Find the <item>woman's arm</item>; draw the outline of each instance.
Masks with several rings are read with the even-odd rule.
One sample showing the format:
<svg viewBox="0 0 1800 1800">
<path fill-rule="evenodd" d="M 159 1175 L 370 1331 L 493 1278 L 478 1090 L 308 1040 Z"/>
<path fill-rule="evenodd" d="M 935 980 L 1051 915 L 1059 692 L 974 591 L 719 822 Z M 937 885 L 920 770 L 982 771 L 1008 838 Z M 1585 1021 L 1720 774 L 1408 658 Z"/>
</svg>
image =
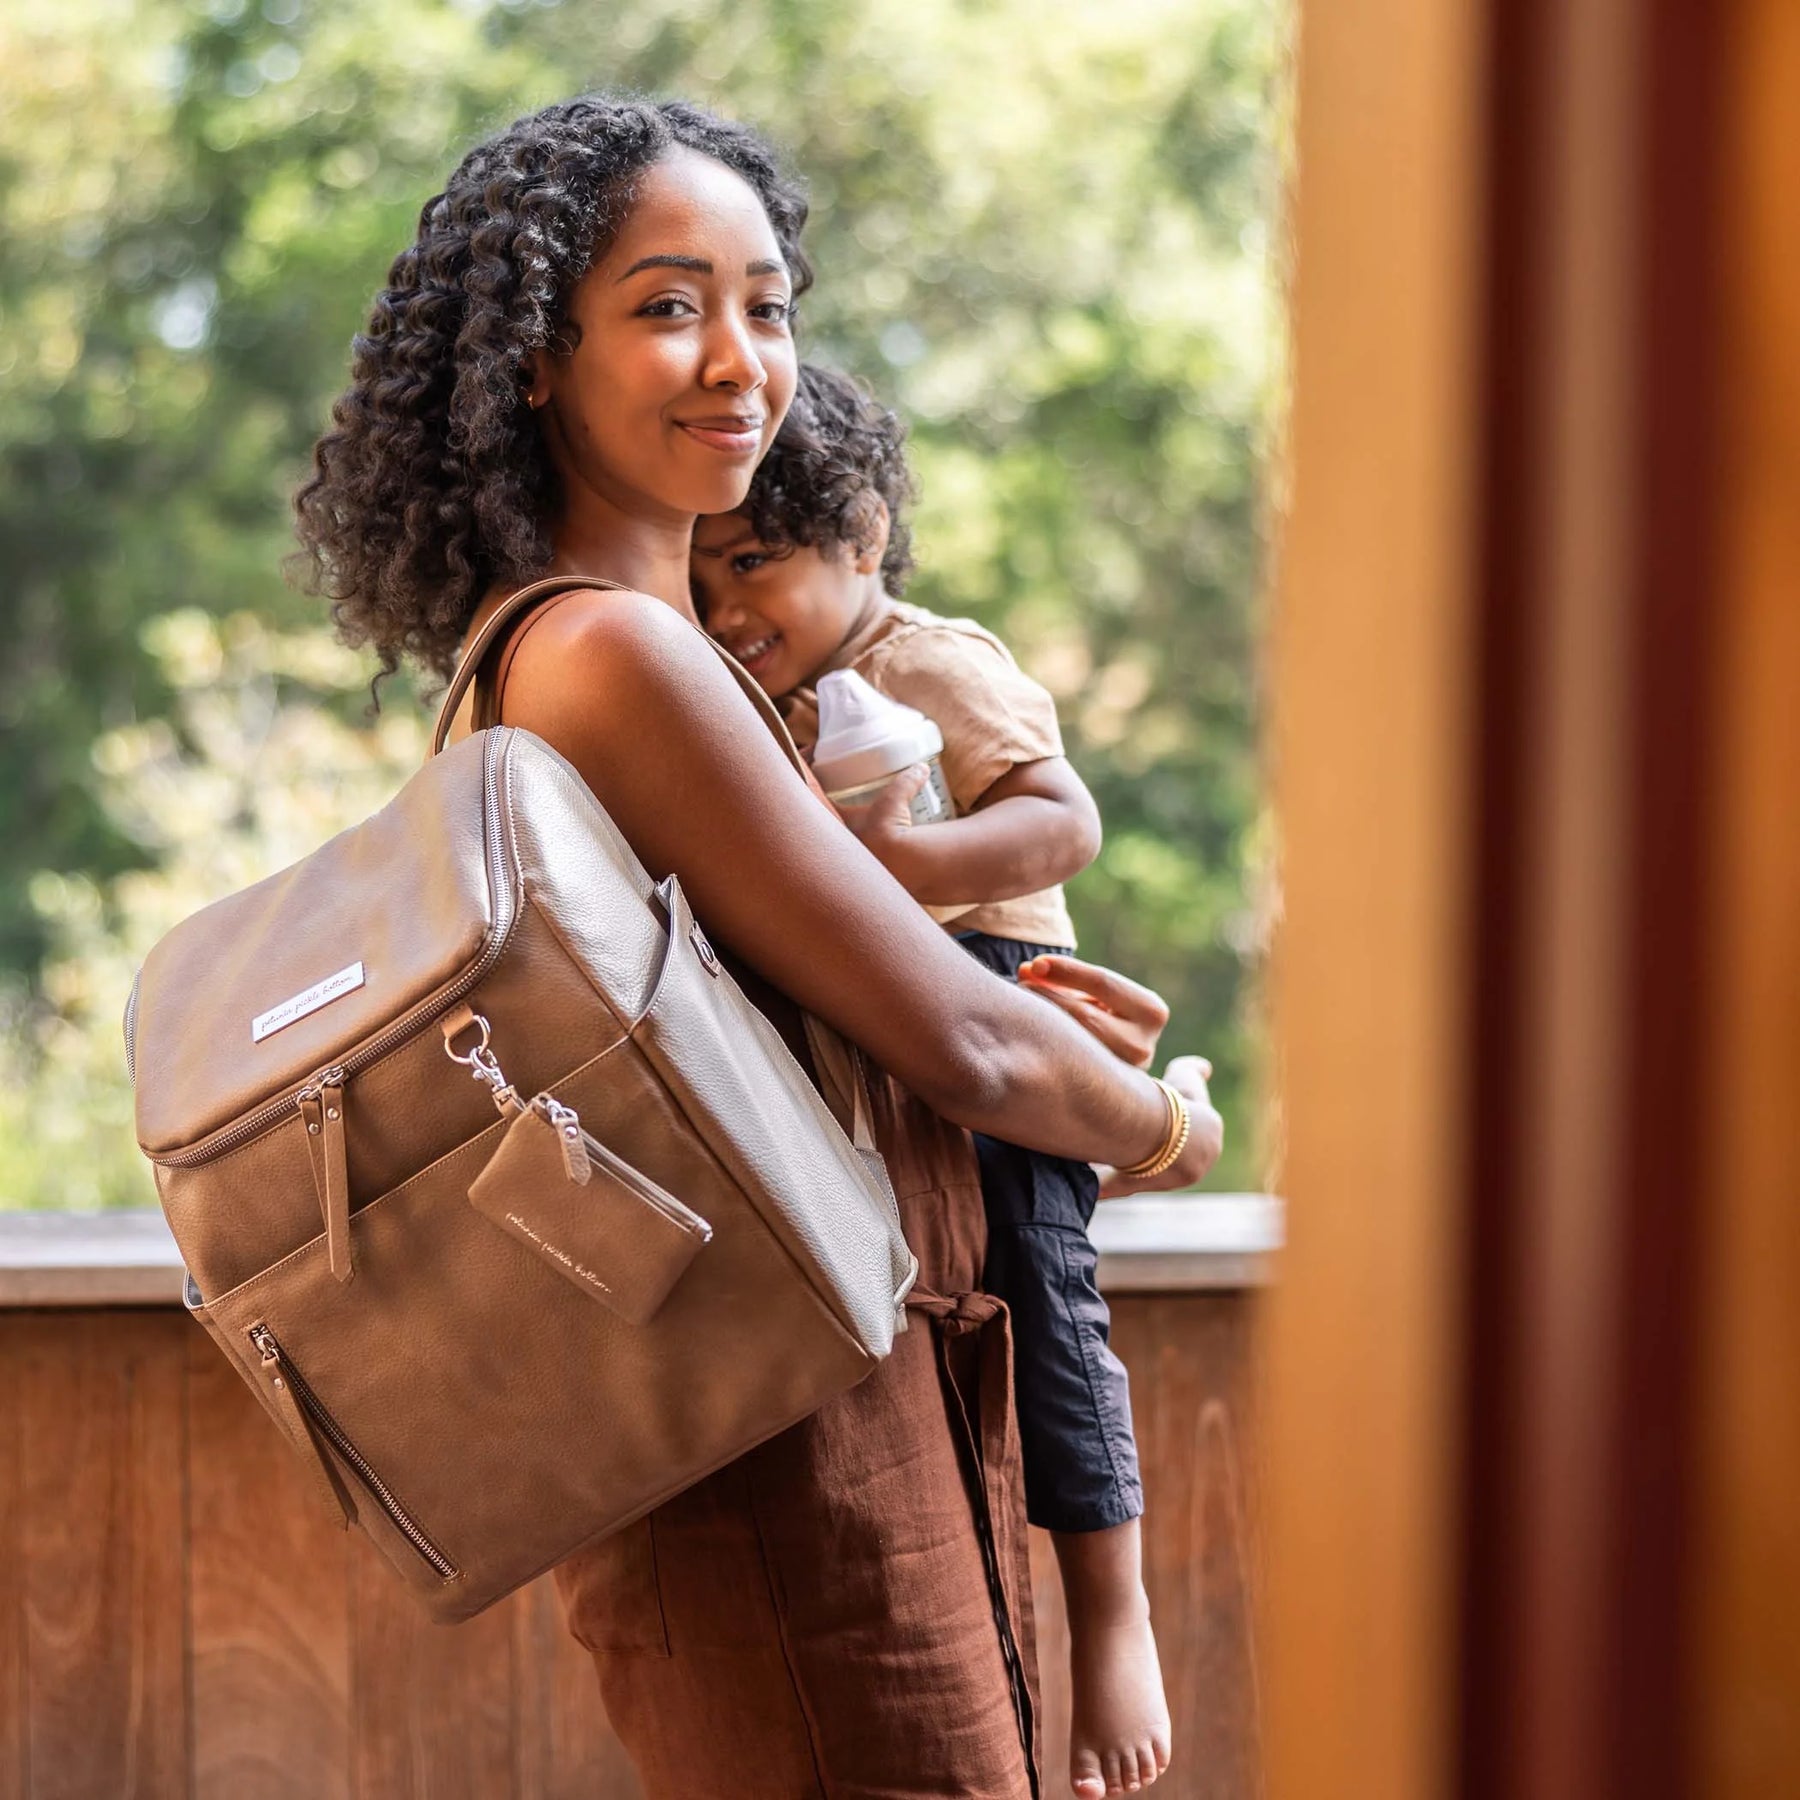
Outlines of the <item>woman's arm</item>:
<svg viewBox="0 0 1800 1800">
<path fill-rule="evenodd" d="M 914 898 L 925 905 L 952 906 L 968 902 L 1002 901 L 1041 891 L 1076 876 L 1098 856 L 1101 840 L 1099 813 L 1084 783 L 1064 757 L 1051 757 L 1015 766 L 988 787 L 968 814 L 926 826 L 913 826 L 908 804 L 925 780 L 923 766 L 902 774 L 868 802 L 837 808 L 851 830 Z"/>
<path fill-rule="evenodd" d="M 1168 1116 L 1159 1090 L 1059 1012 L 993 976 L 954 944 L 800 781 L 710 645 L 672 608 L 645 595 L 584 593 L 560 602 L 520 640 L 505 698 L 504 721 L 534 731 L 572 761 L 653 874 L 675 873 L 708 931 L 793 999 L 840 1030 L 945 1117 L 1049 1153 L 1127 1165 L 1153 1155 L 1163 1140 Z M 1165 1177 L 1170 1186 L 1195 1178 L 1202 1146 Z"/>
</svg>

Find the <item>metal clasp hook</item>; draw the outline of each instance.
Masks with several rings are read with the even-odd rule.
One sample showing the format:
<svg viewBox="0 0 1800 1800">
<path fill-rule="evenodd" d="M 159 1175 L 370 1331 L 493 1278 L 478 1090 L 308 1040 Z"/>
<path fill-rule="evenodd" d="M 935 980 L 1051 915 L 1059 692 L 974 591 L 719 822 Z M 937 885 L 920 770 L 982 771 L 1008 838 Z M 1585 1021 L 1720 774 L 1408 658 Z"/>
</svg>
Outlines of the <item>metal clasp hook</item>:
<svg viewBox="0 0 1800 1800">
<path fill-rule="evenodd" d="M 497 1109 L 506 1117 L 522 1109 L 521 1103 L 489 1047 L 491 1031 L 489 1021 L 482 1015 L 468 1011 L 467 1017 L 447 1019 L 443 1025 L 445 1051 L 452 1061 L 468 1067 L 475 1078 L 489 1087 Z M 471 1028 L 479 1030 L 480 1040 L 466 1055 L 454 1049 L 455 1039 Z"/>
</svg>

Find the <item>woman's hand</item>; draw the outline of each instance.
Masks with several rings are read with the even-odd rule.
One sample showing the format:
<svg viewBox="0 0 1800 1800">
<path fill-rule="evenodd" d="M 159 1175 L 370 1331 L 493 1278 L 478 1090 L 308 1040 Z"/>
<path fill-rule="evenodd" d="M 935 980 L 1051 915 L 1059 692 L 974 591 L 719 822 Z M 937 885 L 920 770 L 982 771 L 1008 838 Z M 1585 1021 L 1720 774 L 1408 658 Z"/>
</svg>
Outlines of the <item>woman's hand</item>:
<svg viewBox="0 0 1800 1800">
<path fill-rule="evenodd" d="M 1019 983 L 1062 1008 L 1116 1056 L 1136 1068 L 1150 1068 L 1160 1036 L 1170 1017 L 1167 1004 L 1152 990 L 1109 969 L 1063 954 L 1044 954 L 1020 966 Z"/>
<path fill-rule="evenodd" d="M 1182 1095 L 1189 1109 L 1190 1131 L 1182 1154 L 1171 1168 L 1151 1180 L 1125 1178 L 1108 1166 L 1096 1164 L 1102 1200 L 1139 1192 L 1176 1190 L 1195 1186 L 1214 1167 L 1222 1151 L 1224 1130 L 1222 1117 L 1211 1103 L 1207 1084 L 1213 1067 L 1203 1056 L 1181 1056 L 1170 1061 L 1163 1078 Z"/>
</svg>

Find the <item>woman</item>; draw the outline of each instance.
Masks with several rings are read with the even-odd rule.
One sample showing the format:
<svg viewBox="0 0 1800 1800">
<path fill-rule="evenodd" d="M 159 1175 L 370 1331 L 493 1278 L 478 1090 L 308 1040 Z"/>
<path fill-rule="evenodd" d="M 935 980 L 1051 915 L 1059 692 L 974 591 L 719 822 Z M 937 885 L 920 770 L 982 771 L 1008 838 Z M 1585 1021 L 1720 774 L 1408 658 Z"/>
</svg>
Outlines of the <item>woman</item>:
<svg viewBox="0 0 1800 1800">
<path fill-rule="evenodd" d="M 445 673 L 461 641 L 514 586 L 549 572 L 600 574 L 628 591 L 579 590 L 541 606 L 510 632 L 485 713 L 541 735 L 577 767 L 654 876 L 675 871 L 708 933 L 796 1046 L 798 1005 L 834 1024 L 896 1080 L 877 1091 L 878 1131 L 928 1292 L 892 1356 L 863 1384 L 558 1571 L 573 1632 L 593 1651 L 609 1713 L 653 1797 L 1035 1795 L 1034 1658 L 1004 1313 L 976 1293 L 983 1211 L 965 1126 L 1070 1156 L 1132 1166 L 1175 1146 L 1178 1105 L 1136 1068 L 963 956 L 795 776 L 693 620 L 686 568 L 694 518 L 737 507 L 794 391 L 793 302 L 811 278 L 799 241 L 806 208 L 755 136 L 690 107 L 589 99 L 543 109 L 473 151 L 422 214 L 417 241 L 396 260 L 299 503 L 300 531 L 346 638 Z M 1147 1049 L 1142 990 L 1076 964 L 1063 1005 L 1114 1046 Z M 1185 1058 L 1186 1145 L 1158 1185 L 1191 1183 L 1216 1158 L 1220 1135 L 1197 1060 Z M 1159 1760 L 1149 1746 L 1114 1791 L 1155 1779 Z"/>
</svg>

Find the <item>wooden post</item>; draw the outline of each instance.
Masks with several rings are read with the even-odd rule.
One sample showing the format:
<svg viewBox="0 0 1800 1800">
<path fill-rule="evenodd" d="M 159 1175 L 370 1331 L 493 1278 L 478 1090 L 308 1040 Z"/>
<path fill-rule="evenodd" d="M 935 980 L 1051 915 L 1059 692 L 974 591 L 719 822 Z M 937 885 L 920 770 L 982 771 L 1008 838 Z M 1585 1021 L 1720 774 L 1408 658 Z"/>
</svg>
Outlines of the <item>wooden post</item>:
<svg viewBox="0 0 1800 1800">
<path fill-rule="evenodd" d="M 1292 1229 L 1270 1344 L 1271 1792 L 1530 1800 L 1659 1800 L 1800 1792 L 1800 1422 L 1800 830 L 1800 232 L 1795 227 L 1800 21 L 1776 0 L 1485 0 L 1445 9 L 1349 0 L 1306 13 L 1301 61 L 1292 510 L 1279 605 L 1277 766 L 1288 857 L 1288 926 L 1278 954 Z"/>
</svg>

